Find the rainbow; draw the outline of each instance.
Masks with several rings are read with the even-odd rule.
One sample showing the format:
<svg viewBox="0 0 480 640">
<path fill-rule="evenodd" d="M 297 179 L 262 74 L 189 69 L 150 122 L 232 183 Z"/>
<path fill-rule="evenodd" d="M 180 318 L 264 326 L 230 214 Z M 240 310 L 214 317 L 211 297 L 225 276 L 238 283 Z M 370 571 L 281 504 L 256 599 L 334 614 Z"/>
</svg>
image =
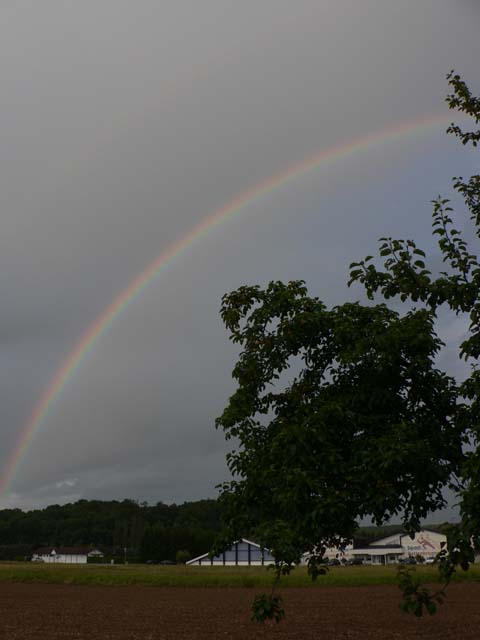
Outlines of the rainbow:
<svg viewBox="0 0 480 640">
<path fill-rule="evenodd" d="M 206 217 L 158 256 L 114 298 L 88 328 L 67 356 L 64 362 L 51 379 L 44 393 L 38 400 L 26 423 L 22 427 L 16 443 L 4 467 L 0 480 L 0 496 L 5 496 L 9 490 L 34 434 L 45 421 L 53 404 L 90 353 L 101 336 L 107 332 L 114 322 L 145 290 L 167 267 L 180 258 L 191 246 L 200 241 L 215 229 L 243 211 L 255 201 L 304 174 L 380 144 L 394 141 L 407 135 L 415 133 L 447 123 L 452 116 L 444 115 L 436 115 L 414 120 L 405 121 L 394 126 L 357 138 L 350 142 L 329 147 L 261 182 Z"/>
</svg>

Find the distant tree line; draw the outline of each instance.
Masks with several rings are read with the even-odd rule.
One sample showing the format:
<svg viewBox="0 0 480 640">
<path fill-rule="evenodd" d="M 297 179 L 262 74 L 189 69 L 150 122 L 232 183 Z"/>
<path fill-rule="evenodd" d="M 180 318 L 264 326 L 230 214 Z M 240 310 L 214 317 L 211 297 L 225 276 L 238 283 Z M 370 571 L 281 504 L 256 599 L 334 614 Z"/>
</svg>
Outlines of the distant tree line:
<svg viewBox="0 0 480 640">
<path fill-rule="evenodd" d="M 22 559 L 29 556 L 35 548 L 43 546 L 63 546 L 86 545 L 100 548 L 110 557 L 123 560 L 126 554 L 129 561 L 156 562 L 164 560 L 176 561 L 178 551 L 184 560 L 187 554 L 192 557 L 209 551 L 220 528 L 220 506 L 216 500 L 204 500 L 167 505 L 160 502 L 155 505 L 128 500 L 118 501 L 81 500 L 71 504 L 49 506 L 45 508 L 25 512 L 19 509 L 0 509 L 0 560 Z"/>
</svg>

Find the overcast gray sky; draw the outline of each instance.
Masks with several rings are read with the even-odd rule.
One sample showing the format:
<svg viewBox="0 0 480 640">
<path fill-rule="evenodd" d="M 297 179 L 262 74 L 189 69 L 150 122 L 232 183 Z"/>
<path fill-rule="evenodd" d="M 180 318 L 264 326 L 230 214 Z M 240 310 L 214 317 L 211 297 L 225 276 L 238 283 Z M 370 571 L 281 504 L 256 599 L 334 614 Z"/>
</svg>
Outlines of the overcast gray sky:
<svg viewBox="0 0 480 640">
<path fill-rule="evenodd" d="M 1 231 L 0 236 L 0 395 L 2 442 L 0 462 L 5 468 L 36 402 L 85 330 L 121 290 L 153 260 L 211 212 L 271 176 L 321 150 L 412 119 L 445 113 L 446 74 L 453 66 L 477 93 L 480 89 L 480 3 L 476 0 L 202 0 L 70 0 L 11 0 L 0 7 L 0 164 Z M 0 505 L 31 507 L 81 498 L 129 498 L 171 502 L 215 496 L 214 486 L 226 478 L 224 438 L 213 426 L 233 389 L 230 374 L 236 355 L 218 316 L 221 294 L 242 284 L 304 278 L 312 292 L 330 304 L 360 297 L 362 292 L 346 288 L 348 262 L 372 252 L 380 235 L 414 236 L 429 246 L 430 200 L 439 193 L 450 194 L 450 176 L 479 171 L 478 159 L 463 149 L 438 126 L 323 166 L 256 200 L 242 213 L 197 242 L 118 317 L 59 395 L 35 434 Z M 465 327 L 447 315 L 441 322 L 445 337 L 455 342 Z M 451 371 L 462 372 L 451 346 L 442 358 Z"/>
</svg>

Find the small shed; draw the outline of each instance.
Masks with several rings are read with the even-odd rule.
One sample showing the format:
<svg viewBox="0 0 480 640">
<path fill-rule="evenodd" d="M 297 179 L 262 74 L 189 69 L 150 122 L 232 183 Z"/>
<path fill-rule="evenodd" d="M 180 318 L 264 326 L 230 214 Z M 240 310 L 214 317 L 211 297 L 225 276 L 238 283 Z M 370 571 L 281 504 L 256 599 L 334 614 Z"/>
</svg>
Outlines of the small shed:
<svg viewBox="0 0 480 640">
<path fill-rule="evenodd" d="M 221 554 L 211 557 L 206 553 L 191 560 L 186 563 L 187 565 L 208 566 L 260 566 L 273 563 L 274 559 L 269 550 L 263 549 L 256 543 L 242 537 Z"/>
<path fill-rule="evenodd" d="M 94 558 L 98 559 L 103 558 L 103 554 L 100 550 L 87 547 L 80 546 L 76 547 L 45 547 L 36 549 L 32 557 L 32 561 L 37 562 L 55 563 L 84 564 L 88 563 L 88 558 Z"/>
</svg>

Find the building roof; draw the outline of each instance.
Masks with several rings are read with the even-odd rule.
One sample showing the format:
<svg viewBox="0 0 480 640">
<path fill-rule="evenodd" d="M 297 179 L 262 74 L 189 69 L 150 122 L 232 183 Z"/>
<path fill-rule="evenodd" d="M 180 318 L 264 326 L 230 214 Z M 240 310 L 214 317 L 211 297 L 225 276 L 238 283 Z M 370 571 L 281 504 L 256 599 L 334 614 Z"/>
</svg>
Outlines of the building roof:
<svg viewBox="0 0 480 640">
<path fill-rule="evenodd" d="M 377 544 L 373 545 L 367 545 L 365 548 L 369 549 L 372 548 L 375 550 L 380 549 L 389 549 L 394 550 L 403 549 L 403 546 L 400 544 L 388 544 L 382 545 Z"/>
<path fill-rule="evenodd" d="M 36 555 L 87 555 L 92 552 L 101 553 L 98 549 L 93 549 L 87 546 L 77 546 L 65 547 L 57 546 L 55 547 L 42 547 L 35 550 L 34 553 Z"/>
<path fill-rule="evenodd" d="M 403 555 L 404 550 L 401 546 L 397 545 L 386 545 L 382 546 L 376 545 L 378 546 L 368 546 L 364 548 L 357 548 L 352 550 L 351 552 L 354 556 L 359 555 L 380 556 L 389 554 L 392 555 Z"/>
<path fill-rule="evenodd" d="M 353 542 L 354 549 L 372 546 L 381 547 L 377 543 L 391 538 L 398 537 L 399 540 L 411 537 L 405 531 L 401 525 L 396 526 L 393 525 L 389 527 L 392 531 L 371 538 L 359 536 L 354 538 L 354 544 Z M 441 535 L 445 534 L 441 531 L 428 527 L 423 527 L 416 533 L 426 532 Z M 389 543 L 387 546 L 391 546 Z"/>
<path fill-rule="evenodd" d="M 259 544 L 244 538 L 240 538 L 240 539 L 235 541 L 230 548 L 231 548 L 236 544 L 243 542 L 247 544 L 258 548 L 261 549 L 260 545 Z M 209 552 L 206 553 L 191 559 L 185 564 L 193 564 L 198 561 L 204 559 L 209 558 Z M 263 551 L 269 552 L 268 548 Z"/>
</svg>

